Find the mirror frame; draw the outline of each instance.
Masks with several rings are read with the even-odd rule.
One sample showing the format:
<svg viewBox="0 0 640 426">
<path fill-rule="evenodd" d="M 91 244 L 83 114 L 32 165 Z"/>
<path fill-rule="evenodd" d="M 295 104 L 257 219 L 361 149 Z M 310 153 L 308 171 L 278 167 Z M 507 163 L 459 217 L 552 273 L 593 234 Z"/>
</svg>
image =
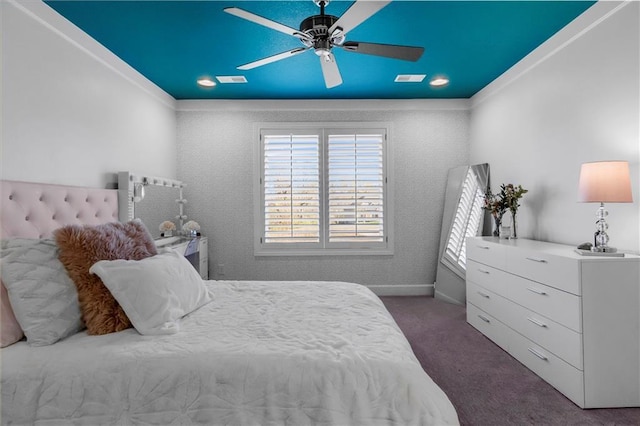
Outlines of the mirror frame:
<svg viewBox="0 0 640 426">
<path fill-rule="evenodd" d="M 175 200 L 178 207 L 178 213 L 175 217 L 179 222 L 178 229 L 182 229 L 183 224 L 187 217 L 184 213 L 184 205 L 187 201 L 183 195 L 183 189 L 186 185 L 182 181 L 166 178 L 156 177 L 137 174 L 127 171 L 118 172 L 118 182 L 119 222 L 127 222 L 135 218 L 135 208 L 136 200 L 140 195 L 140 190 L 135 188 L 143 188 L 148 185 L 160 186 L 178 188 L 179 192 L 179 197 Z"/>
<path fill-rule="evenodd" d="M 436 280 L 434 288 L 434 297 L 450 303 L 464 305 L 466 301 L 466 268 L 462 268 L 460 264 L 455 264 L 446 257 L 446 250 L 454 225 L 464 189 L 464 185 L 470 172 L 475 175 L 476 183 L 484 194 L 490 184 L 490 173 L 489 164 L 483 162 L 482 164 L 468 165 L 461 166 L 450 169 L 447 176 L 447 185 L 444 204 L 436 274 Z M 481 211 L 480 224 L 475 235 L 486 235 L 491 228 L 489 219 L 490 215 L 485 211 Z M 463 238 L 462 245 L 466 244 Z"/>
</svg>

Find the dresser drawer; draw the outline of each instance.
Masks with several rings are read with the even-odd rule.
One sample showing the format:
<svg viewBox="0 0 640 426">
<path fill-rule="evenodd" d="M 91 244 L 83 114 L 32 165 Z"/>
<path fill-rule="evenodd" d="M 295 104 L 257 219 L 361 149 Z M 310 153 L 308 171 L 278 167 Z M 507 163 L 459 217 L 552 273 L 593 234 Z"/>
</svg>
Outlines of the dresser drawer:
<svg viewBox="0 0 640 426">
<path fill-rule="evenodd" d="M 534 281 L 529 280 L 516 276 L 512 276 L 507 295 L 507 298 L 514 302 L 546 317 L 579 333 L 582 333 L 581 310 L 581 298 L 577 296 Z"/>
<path fill-rule="evenodd" d="M 466 250 L 466 258 L 483 264 L 492 266 L 499 269 L 506 269 L 507 256 L 507 252 L 506 248 L 498 244 L 486 241 L 477 237 L 474 237 L 467 239 Z"/>
<path fill-rule="evenodd" d="M 509 353 L 519 361 L 557 389 L 574 402 L 581 407 L 584 407 L 584 377 L 583 372 L 570 365 L 545 349 L 527 339 L 515 331 L 510 330 L 511 334 L 509 337 Z"/>
<path fill-rule="evenodd" d="M 506 305 L 508 318 L 504 322 L 525 337 L 551 352 L 557 356 L 580 370 L 583 370 L 582 334 L 572 330 L 552 320 L 515 303 Z"/>
<path fill-rule="evenodd" d="M 509 330 L 507 326 L 493 317 L 472 304 L 468 302 L 467 307 L 467 322 L 507 352 L 509 349 Z"/>
<path fill-rule="evenodd" d="M 500 295 L 506 296 L 508 287 L 508 283 L 511 275 L 503 271 L 481 263 L 472 260 L 468 260 L 466 274 L 467 280 L 478 284 Z"/>
<path fill-rule="evenodd" d="M 529 249 L 518 248 L 513 250 L 509 250 L 507 256 L 507 271 L 525 278 L 533 280 L 576 295 L 581 295 L 580 280 L 580 264 L 578 260 L 567 257 L 558 256 L 540 251 L 531 250 Z"/>
<path fill-rule="evenodd" d="M 473 282 L 467 282 L 467 301 L 493 317 L 504 323 L 506 323 L 509 319 L 507 304 L 513 303 L 506 299 L 483 287 Z"/>
</svg>

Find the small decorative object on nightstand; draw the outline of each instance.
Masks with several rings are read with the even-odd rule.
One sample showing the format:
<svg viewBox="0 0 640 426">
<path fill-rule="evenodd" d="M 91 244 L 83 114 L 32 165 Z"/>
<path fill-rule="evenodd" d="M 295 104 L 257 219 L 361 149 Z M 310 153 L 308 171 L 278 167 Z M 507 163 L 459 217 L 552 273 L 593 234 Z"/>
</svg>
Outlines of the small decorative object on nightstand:
<svg viewBox="0 0 640 426">
<path fill-rule="evenodd" d="M 607 161 L 603 162 L 594 162 L 582 164 L 580 172 L 578 202 L 599 202 L 600 206 L 596 214 L 596 231 L 594 235 L 594 247 L 590 250 L 594 252 L 607 253 L 613 253 L 618 252 L 615 248 L 608 246 L 609 238 L 607 233 L 608 225 L 605 218 L 608 214 L 604 207 L 604 202 L 623 203 L 633 203 L 632 196 L 628 162 L 624 161 Z"/>
<path fill-rule="evenodd" d="M 164 237 L 171 237 L 176 229 L 176 225 L 172 222 L 167 220 L 168 221 L 164 221 L 160 224 L 159 229 L 162 233 L 161 235 Z"/>
<path fill-rule="evenodd" d="M 193 237 L 197 237 L 198 235 L 198 231 L 200 231 L 200 225 L 196 222 L 192 220 L 190 220 L 183 225 L 183 230 L 186 236 Z"/>
</svg>

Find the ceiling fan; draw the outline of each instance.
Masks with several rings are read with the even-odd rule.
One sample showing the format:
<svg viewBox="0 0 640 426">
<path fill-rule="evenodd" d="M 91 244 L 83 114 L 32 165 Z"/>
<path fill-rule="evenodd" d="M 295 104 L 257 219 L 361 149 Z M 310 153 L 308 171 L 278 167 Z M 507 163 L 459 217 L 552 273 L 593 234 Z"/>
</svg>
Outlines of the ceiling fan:
<svg viewBox="0 0 640 426">
<path fill-rule="evenodd" d="M 302 42 L 303 46 L 236 67 L 241 70 L 248 70 L 294 56 L 312 49 L 319 57 L 324 80 L 327 88 L 331 88 L 342 84 L 342 78 L 331 48 L 338 47 L 347 51 L 411 61 L 417 61 L 424 51 L 424 47 L 418 47 L 372 43 L 352 41 L 345 41 L 346 34 L 387 5 L 392 1 L 380 1 L 358 0 L 340 17 L 325 14 L 324 9 L 330 0 L 313 0 L 320 8 L 320 14 L 311 16 L 302 21 L 298 30 L 236 7 L 224 8 L 225 12 L 250 21 L 295 37 Z"/>
</svg>

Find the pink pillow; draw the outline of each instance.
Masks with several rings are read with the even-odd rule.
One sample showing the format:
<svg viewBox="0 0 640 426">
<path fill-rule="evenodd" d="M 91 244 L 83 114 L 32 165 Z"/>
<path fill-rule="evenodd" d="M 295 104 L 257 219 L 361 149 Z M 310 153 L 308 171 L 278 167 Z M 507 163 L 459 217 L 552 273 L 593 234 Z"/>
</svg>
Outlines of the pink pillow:
<svg viewBox="0 0 640 426">
<path fill-rule="evenodd" d="M 7 290 L 1 280 L 0 281 L 1 290 L 0 288 L 0 319 L 1 323 L 0 338 L 1 343 L 0 347 L 5 347 L 17 342 L 24 336 L 23 331 L 17 321 L 10 303 Z"/>
</svg>

